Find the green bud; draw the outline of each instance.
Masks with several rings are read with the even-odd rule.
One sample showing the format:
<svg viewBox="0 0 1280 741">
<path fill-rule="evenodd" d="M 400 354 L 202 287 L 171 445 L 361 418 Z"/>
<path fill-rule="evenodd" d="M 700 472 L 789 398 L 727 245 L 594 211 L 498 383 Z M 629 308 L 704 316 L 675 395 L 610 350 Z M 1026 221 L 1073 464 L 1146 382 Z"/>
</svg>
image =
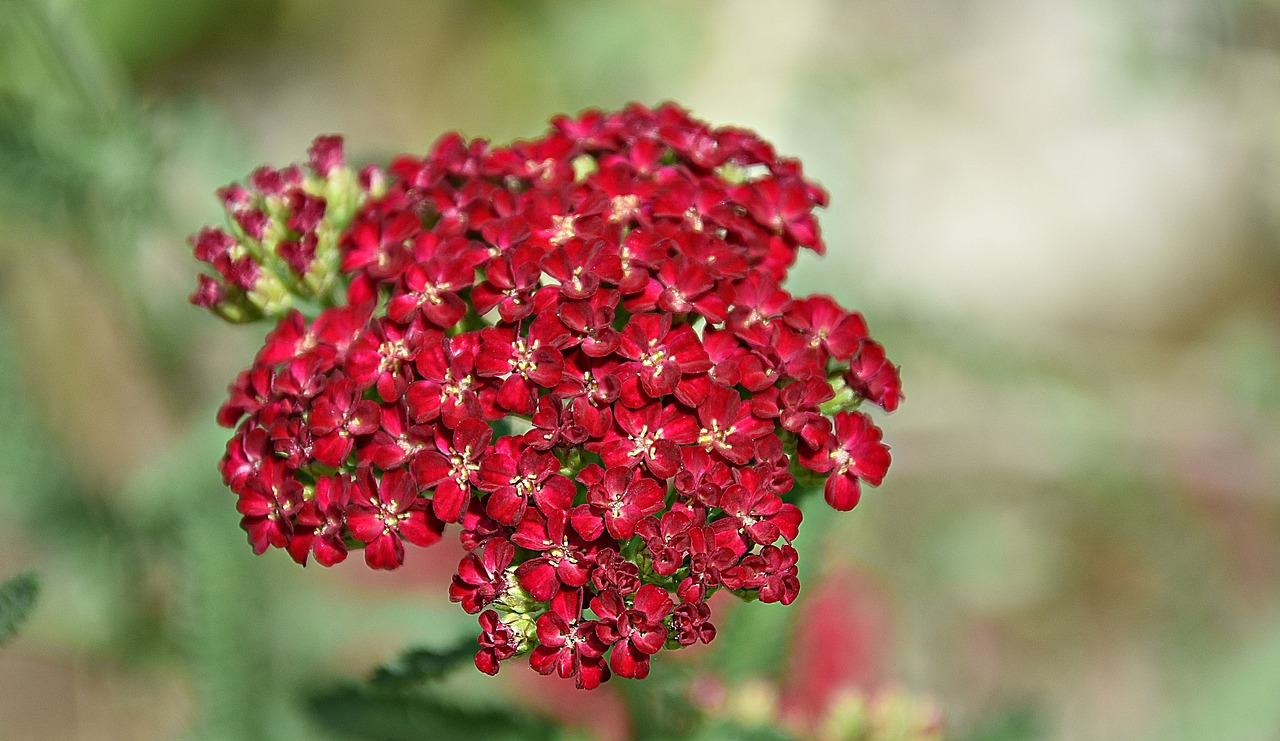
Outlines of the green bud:
<svg viewBox="0 0 1280 741">
<path fill-rule="evenodd" d="M 598 170 L 598 165 L 595 159 L 591 155 L 584 154 L 578 156 L 572 161 L 572 165 L 574 172 L 574 178 L 575 182 L 579 182 L 585 179 Z"/>
<path fill-rule="evenodd" d="M 836 392 L 836 395 L 831 399 L 821 404 L 819 408 L 822 414 L 830 416 L 839 412 L 852 410 L 858 406 L 860 400 L 850 387 L 842 385 Z"/>
<path fill-rule="evenodd" d="M 744 167 L 731 162 L 727 162 L 715 169 L 715 174 L 730 185 L 737 185 L 762 179 L 770 173 L 766 165 L 761 164 Z"/>
<path fill-rule="evenodd" d="M 262 268 L 259 273 L 258 279 L 253 290 L 249 294 L 249 300 L 261 310 L 264 315 L 276 317 L 285 315 L 294 306 L 293 295 L 288 286 L 273 272 Z"/>
<path fill-rule="evenodd" d="M 516 575 L 516 566 L 511 566 L 506 571 L 506 590 L 491 604 L 495 609 L 514 614 L 525 614 L 541 610 L 543 604 L 535 599 L 520 583 Z"/>
<path fill-rule="evenodd" d="M 508 613 L 499 619 L 514 631 L 519 638 L 516 649 L 518 654 L 532 649 L 537 643 L 537 637 L 536 620 L 533 616 L 522 613 Z"/>
</svg>

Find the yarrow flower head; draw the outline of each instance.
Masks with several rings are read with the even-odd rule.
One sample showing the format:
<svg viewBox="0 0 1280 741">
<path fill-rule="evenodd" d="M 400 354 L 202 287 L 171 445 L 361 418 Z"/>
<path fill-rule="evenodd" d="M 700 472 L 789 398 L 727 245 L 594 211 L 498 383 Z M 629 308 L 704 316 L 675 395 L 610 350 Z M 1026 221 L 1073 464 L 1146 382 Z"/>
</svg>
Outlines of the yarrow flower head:
<svg viewBox="0 0 1280 741">
<path fill-rule="evenodd" d="M 613 676 L 645 678 L 655 654 L 715 639 L 709 596 L 724 589 L 745 598 L 790 604 L 799 594 L 795 540 L 803 518 L 797 480 L 819 483 L 835 509 L 852 509 L 866 485 L 879 485 L 891 461 L 880 430 L 860 406 L 864 400 L 891 413 L 902 400 L 899 372 L 858 315 L 826 296 L 792 297 L 782 285 L 800 249 L 825 250 L 815 213 L 827 194 L 753 132 L 699 122 L 673 103 L 653 109 L 634 104 L 621 111 L 555 118 L 542 138 L 503 146 L 447 134 L 424 156 L 405 155 L 356 173 L 346 165 L 341 138 L 318 137 L 307 167 L 259 168 L 245 183 L 220 190 L 230 226 L 205 228 L 192 239 L 196 258 L 210 266 L 190 300 L 230 321 L 275 320 L 253 365 L 236 378 L 217 420 L 234 431 L 221 466 L 255 553 L 281 547 L 296 561 L 333 565 L 359 549 L 372 569 L 401 566 L 408 546 L 430 546 L 453 524 L 468 551 L 447 593 L 480 622 L 476 667 L 492 675 L 513 658 L 591 689 Z"/>
</svg>

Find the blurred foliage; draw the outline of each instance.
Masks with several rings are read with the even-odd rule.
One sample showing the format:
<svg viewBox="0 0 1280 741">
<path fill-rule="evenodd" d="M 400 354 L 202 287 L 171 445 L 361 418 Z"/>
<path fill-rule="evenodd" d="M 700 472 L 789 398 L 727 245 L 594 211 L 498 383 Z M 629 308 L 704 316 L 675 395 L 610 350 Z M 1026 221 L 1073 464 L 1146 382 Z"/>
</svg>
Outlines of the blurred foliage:
<svg viewBox="0 0 1280 741">
<path fill-rule="evenodd" d="M 25 572 L 0 583 L 0 644 L 11 638 L 26 619 L 34 606 L 39 592 L 39 581 L 34 572 Z"/>
<path fill-rule="evenodd" d="M 1047 731 L 1043 717 L 1033 708 L 1026 706 L 1017 706 L 1000 715 L 992 717 L 986 720 L 964 737 L 964 741 L 1038 741 L 1047 737 Z"/>
<path fill-rule="evenodd" d="M 402 693 L 368 692 L 352 687 L 312 697 L 309 702 L 312 711 L 326 728 L 338 733 L 340 737 L 376 741 L 408 741 L 425 738 L 482 738 L 497 741 L 548 741 L 564 738 L 551 722 L 538 721 L 497 708 L 469 709 L 451 705 L 430 697 Z"/>
<path fill-rule="evenodd" d="M 426 738 L 483 738 L 498 741 L 551 741 L 564 738 L 551 721 L 502 706 L 469 706 L 447 699 L 432 691 L 451 671 L 471 667 L 475 641 L 469 641 L 449 650 L 441 652 L 426 649 L 416 649 L 406 652 L 395 662 L 378 668 L 364 685 L 346 684 L 310 693 L 306 699 L 306 706 L 317 723 L 340 736 L 381 741 L 396 741 Z"/>
<path fill-rule="evenodd" d="M 695 736 L 691 737 L 695 741 L 796 741 L 794 737 L 778 729 L 762 726 L 746 726 L 724 721 L 718 721 L 709 724 L 702 728 Z"/>
<path fill-rule="evenodd" d="M 470 640 L 447 650 L 415 649 L 405 652 L 397 660 L 377 668 L 363 684 L 345 683 L 307 693 L 304 703 L 318 726 L 341 737 L 395 741 L 425 738 L 482 738 L 497 741 L 570 741 L 581 738 L 582 731 L 573 725 L 563 725 L 509 705 L 479 704 L 473 698 L 461 699 L 449 691 L 447 680 L 450 672 L 471 670 L 475 644 Z M 794 741 L 793 736 L 771 726 L 706 715 L 689 701 L 687 672 L 665 668 L 643 681 L 618 680 L 618 689 L 627 703 L 630 737 L 633 741 Z M 900 741 L 892 736 L 869 735 L 864 737 L 840 737 L 831 741 Z"/>
</svg>

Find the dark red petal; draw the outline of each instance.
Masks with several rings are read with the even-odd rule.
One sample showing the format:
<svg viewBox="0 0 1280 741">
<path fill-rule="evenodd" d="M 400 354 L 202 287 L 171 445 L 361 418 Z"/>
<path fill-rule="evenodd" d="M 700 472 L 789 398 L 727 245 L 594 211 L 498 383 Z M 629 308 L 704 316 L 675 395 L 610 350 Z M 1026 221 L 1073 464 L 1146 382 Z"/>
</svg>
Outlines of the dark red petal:
<svg viewBox="0 0 1280 741">
<path fill-rule="evenodd" d="M 362 507 L 352 507 L 347 514 L 347 522 L 348 528 L 354 537 L 361 541 L 370 542 L 381 536 L 386 525 L 378 515 L 376 510 Z"/>
<path fill-rule="evenodd" d="M 425 451 L 419 453 L 414 459 L 411 465 L 411 470 L 419 486 L 424 489 L 429 489 L 435 487 L 450 476 L 452 468 L 448 460 L 440 453 L 433 451 Z"/>
<path fill-rule="evenodd" d="M 338 468 L 344 465 L 352 450 L 353 444 L 351 438 L 335 433 L 330 434 L 313 440 L 313 454 L 316 460 L 327 466 Z"/>
<path fill-rule="evenodd" d="M 860 498 L 860 488 L 857 478 L 851 474 L 829 476 L 824 488 L 824 496 L 828 504 L 838 511 L 847 511 L 853 509 L 857 504 Z"/>
<path fill-rule="evenodd" d="M 667 631 L 661 622 L 656 622 L 634 629 L 630 637 L 630 641 L 635 648 L 644 653 L 650 655 L 654 654 L 661 650 L 667 638 Z"/>
<path fill-rule="evenodd" d="M 437 518 L 444 522 L 459 522 L 465 510 L 470 499 L 470 493 L 451 479 L 447 479 L 436 487 L 432 502 L 433 510 Z"/>
<path fill-rule="evenodd" d="M 625 641 L 614 645 L 609 664 L 614 673 L 626 678 L 643 679 L 649 674 L 649 657 L 637 650 L 629 642 Z"/>
<path fill-rule="evenodd" d="M 320 537 L 315 539 L 313 546 L 316 562 L 324 566 L 329 567 L 345 560 L 348 552 L 345 544 L 339 537 Z"/>
<path fill-rule="evenodd" d="M 675 475 L 680 469 L 680 464 L 679 448 L 673 443 L 667 440 L 658 440 L 654 445 L 655 454 L 647 460 L 647 465 L 650 471 L 657 477 L 661 479 L 666 479 Z"/>
<path fill-rule="evenodd" d="M 660 587 L 652 584 L 644 584 L 636 594 L 633 604 L 634 609 L 641 611 L 651 621 L 656 622 L 660 621 L 668 615 L 673 607 L 673 603 L 668 592 Z"/>
<path fill-rule="evenodd" d="M 440 302 L 436 303 L 429 300 L 423 303 L 421 307 L 422 314 L 431 322 L 442 329 L 448 329 L 455 325 L 465 316 L 467 307 L 460 297 L 451 292 L 440 295 Z"/>
<path fill-rule="evenodd" d="M 377 536 L 365 546 L 365 558 L 368 566 L 375 569 L 395 569 L 403 563 L 404 551 L 400 538 L 393 533 Z"/>
<path fill-rule="evenodd" d="M 526 562 L 519 567 L 516 573 L 521 585 L 525 587 L 536 600 L 543 601 L 549 601 L 560 587 L 560 582 L 555 569 L 545 558 L 538 558 Z"/>
<path fill-rule="evenodd" d="M 433 545 L 441 539 L 443 530 L 443 523 L 424 510 L 413 510 L 408 513 L 408 518 L 400 521 L 399 532 L 404 539 L 413 544 L 422 547 Z"/>
<path fill-rule="evenodd" d="M 477 669 L 490 676 L 496 675 L 499 671 L 500 665 L 495 656 L 493 651 L 489 649 L 483 649 L 475 653 L 474 662 Z"/>
<path fill-rule="evenodd" d="M 589 507 L 584 504 L 573 508 L 571 512 L 571 523 L 574 528 L 584 540 L 593 541 L 599 537 L 604 529 L 605 525 L 601 518 L 591 512 Z"/>
<path fill-rule="evenodd" d="M 553 474 L 534 495 L 535 502 L 540 510 L 545 514 L 550 515 L 554 512 L 568 510 L 572 505 L 577 489 L 571 480 L 559 474 Z"/>
<path fill-rule="evenodd" d="M 577 677 L 577 689 L 594 689 L 610 678 L 610 671 L 603 658 L 599 657 L 592 659 L 583 659 L 580 664 Z"/>
<path fill-rule="evenodd" d="M 576 588 L 581 587 L 588 582 L 590 575 L 590 564 L 575 559 L 563 558 L 556 570 L 558 579 L 567 587 Z"/>
<path fill-rule="evenodd" d="M 527 505 L 526 499 L 518 494 L 514 486 L 505 486 L 498 489 L 486 499 L 486 510 L 488 514 L 500 523 L 508 526 L 515 525 L 521 518 Z"/>
<path fill-rule="evenodd" d="M 518 471 L 518 465 L 517 460 L 508 455 L 499 453 L 491 455 L 485 458 L 476 477 L 477 486 L 485 491 L 495 491 L 501 488 L 510 487 L 513 479 L 517 477 Z"/>
</svg>

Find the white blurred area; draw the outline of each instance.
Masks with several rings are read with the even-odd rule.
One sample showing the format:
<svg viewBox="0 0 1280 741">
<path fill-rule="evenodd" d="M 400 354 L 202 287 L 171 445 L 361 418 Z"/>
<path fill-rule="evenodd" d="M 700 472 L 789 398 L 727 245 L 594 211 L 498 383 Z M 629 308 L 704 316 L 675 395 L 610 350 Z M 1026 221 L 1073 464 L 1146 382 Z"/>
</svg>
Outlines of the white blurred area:
<svg viewBox="0 0 1280 741">
<path fill-rule="evenodd" d="M 797 279 L 837 294 L 853 279 L 868 298 L 922 315 L 939 314 L 998 331 L 1037 336 L 1060 328 L 1174 334 L 1206 306 L 1217 303 L 1244 263 L 1258 203 L 1248 201 L 1262 174 L 1259 152 L 1273 128 L 1240 118 L 1241 110 L 1276 112 L 1275 60 L 1230 60 L 1193 34 L 1215 21 L 1209 3 L 933 2 L 826 3 L 808 0 L 779 18 L 766 3 L 723 3 L 713 58 L 697 73 L 690 99 L 712 118 L 747 119 L 796 148 L 832 191 L 826 260 L 806 262 Z M 810 115 L 826 116 L 823 141 L 790 139 L 787 124 Z M 806 91 L 803 77 L 826 81 Z"/>
</svg>

